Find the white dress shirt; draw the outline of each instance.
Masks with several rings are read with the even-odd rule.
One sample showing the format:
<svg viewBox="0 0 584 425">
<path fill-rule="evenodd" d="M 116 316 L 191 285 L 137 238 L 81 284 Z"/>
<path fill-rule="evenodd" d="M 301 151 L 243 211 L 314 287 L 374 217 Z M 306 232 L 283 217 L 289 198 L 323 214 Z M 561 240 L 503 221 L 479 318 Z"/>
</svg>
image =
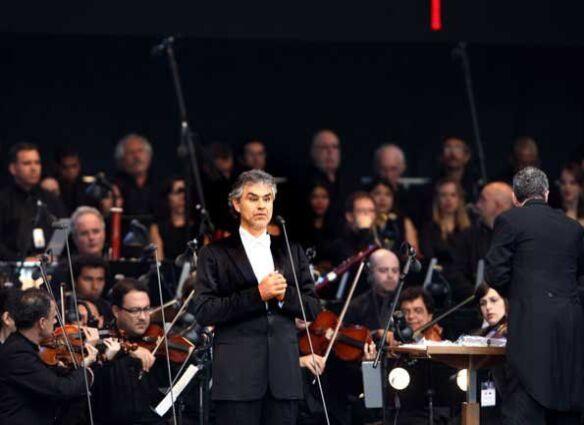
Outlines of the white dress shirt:
<svg viewBox="0 0 584 425">
<path fill-rule="evenodd" d="M 242 227 L 239 227 L 239 232 L 245 252 L 250 263 L 258 284 L 269 274 L 275 271 L 275 268 L 272 254 L 270 249 L 271 241 L 269 233 L 265 233 L 258 237 L 255 237 Z M 279 306 L 282 307 L 283 302 L 278 302 Z"/>
</svg>

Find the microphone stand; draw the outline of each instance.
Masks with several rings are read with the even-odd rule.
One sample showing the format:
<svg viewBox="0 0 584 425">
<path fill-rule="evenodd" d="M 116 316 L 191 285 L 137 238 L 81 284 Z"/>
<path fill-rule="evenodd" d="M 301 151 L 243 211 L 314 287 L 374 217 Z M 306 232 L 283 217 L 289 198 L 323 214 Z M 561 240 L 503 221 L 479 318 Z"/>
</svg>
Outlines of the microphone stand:
<svg viewBox="0 0 584 425">
<path fill-rule="evenodd" d="M 282 227 L 284 238 L 286 244 L 287 252 L 292 270 L 294 281 L 299 303 L 300 308 L 308 340 L 313 362 L 315 363 L 315 355 L 313 346 L 309 331 L 308 321 L 300 287 L 292 254 L 285 221 L 282 217 L 278 216 L 276 219 Z M 328 425 L 330 425 L 330 421 L 326 401 L 324 395 L 321 379 L 319 374 L 316 374 L 316 378 L 323 407 L 326 423 Z"/>
<path fill-rule="evenodd" d="M 194 217 L 194 203 L 192 199 L 192 187 L 194 178 L 194 186 L 198 202 L 203 210 L 206 210 L 206 206 L 198 160 L 195 145 L 202 152 L 199 136 L 191 130 L 187 116 L 187 111 L 178 66 L 174 49 L 174 45 L 175 37 L 171 36 L 163 39 L 161 43 L 153 48 L 153 53 L 164 51 L 167 57 L 171 73 L 179 110 L 181 132 L 180 141 L 180 152 L 187 152 L 184 159 L 186 167 L 185 181 L 187 188 L 185 193 L 186 201 L 185 218 L 188 228 L 192 217 Z M 206 218 L 209 227 L 213 227 L 208 216 Z M 189 229 L 189 234 L 192 234 L 191 229 Z M 206 162 L 213 164 L 211 160 Z"/>
<path fill-rule="evenodd" d="M 457 46 L 453 49 L 452 54 L 453 58 L 460 60 L 462 70 L 464 75 L 465 87 L 468 98 L 474 136 L 477 154 L 477 159 L 480 172 L 480 177 L 479 186 L 485 185 L 488 182 L 483 144 L 481 138 L 473 86 L 470 64 L 465 42 L 459 42 Z"/>
</svg>

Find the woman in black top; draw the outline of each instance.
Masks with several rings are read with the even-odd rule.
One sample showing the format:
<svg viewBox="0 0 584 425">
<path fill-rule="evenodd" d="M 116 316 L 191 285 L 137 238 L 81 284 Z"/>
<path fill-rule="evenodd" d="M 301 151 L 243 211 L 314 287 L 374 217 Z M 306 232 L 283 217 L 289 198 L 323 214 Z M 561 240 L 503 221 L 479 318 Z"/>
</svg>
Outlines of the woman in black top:
<svg viewBox="0 0 584 425">
<path fill-rule="evenodd" d="M 442 179 L 436 185 L 433 199 L 432 210 L 432 220 L 426 223 L 422 228 L 421 248 L 425 259 L 437 258 L 439 264 L 446 267 L 452 262 L 452 255 L 451 251 L 455 236 L 463 230 L 470 226 L 470 221 L 465 208 L 465 199 L 462 187 L 457 181 L 450 179 Z"/>
<path fill-rule="evenodd" d="M 172 177 L 163 186 L 160 205 L 161 210 L 157 219 L 150 227 L 150 234 L 152 241 L 158 248 L 160 258 L 173 259 L 184 252 L 186 244 L 190 237 L 189 233 L 190 227 L 186 221 L 185 214 L 186 203 L 185 196 L 185 180 L 181 177 Z"/>
</svg>

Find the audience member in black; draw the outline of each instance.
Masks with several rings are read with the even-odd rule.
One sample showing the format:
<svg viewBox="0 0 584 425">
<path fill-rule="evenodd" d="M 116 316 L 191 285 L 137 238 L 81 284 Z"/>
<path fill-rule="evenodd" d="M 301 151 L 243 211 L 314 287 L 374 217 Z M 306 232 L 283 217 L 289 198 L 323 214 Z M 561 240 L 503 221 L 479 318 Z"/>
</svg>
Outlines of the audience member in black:
<svg viewBox="0 0 584 425">
<path fill-rule="evenodd" d="M 0 260 L 20 260 L 27 257 L 31 259 L 37 254 L 44 251 L 47 247 L 53 232 L 51 225 L 52 216 L 60 218 L 66 215 L 64 206 L 59 199 L 39 186 L 41 175 L 41 163 L 40 152 L 35 145 L 28 143 L 19 143 L 11 148 L 9 155 L 9 171 L 13 178 L 13 182 L 0 191 Z"/>
<path fill-rule="evenodd" d="M 155 206 L 158 194 L 158 184 L 151 172 L 151 164 L 153 152 L 150 142 L 143 136 L 136 134 L 129 134 L 121 139 L 116 146 L 114 156 L 119 170 L 115 178 L 115 185 L 119 190 L 123 201 L 124 215 L 145 216 L 139 221 L 148 226 L 155 213 Z"/>
<path fill-rule="evenodd" d="M 82 397 L 85 392 L 84 369 L 80 367 L 63 376 L 43 363 L 39 355 L 39 345 L 41 340 L 52 335 L 57 311 L 46 292 L 39 289 L 32 288 L 20 293 L 12 313 L 18 331 L 10 335 L 0 349 L 0 423 L 14 425 L 31 425 L 53 424 L 57 408 L 59 403 Z M 83 362 L 85 366 L 89 366 L 95 362 L 98 350 L 86 343 L 87 354 Z M 92 372 L 88 368 L 87 377 L 92 383 Z"/>
<path fill-rule="evenodd" d="M 88 185 L 82 181 L 82 169 L 80 156 L 76 148 L 66 147 L 57 151 L 56 156 L 56 175 L 60 191 L 60 196 L 67 210 L 67 213 L 70 214 L 78 207 L 85 204 L 86 198 L 85 191 Z"/>
<path fill-rule="evenodd" d="M 562 169 L 559 182 L 560 187 L 561 207 L 568 217 L 578 221 L 582 225 L 584 226 L 584 195 L 583 191 L 584 187 L 584 174 L 579 163 L 571 163 L 564 166 Z"/>
<path fill-rule="evenodd" d="M 484 258 L 490 246 L 495 219 L 503 212 L 513 208 L 513 193 L 511 188 L 508 184 L 501 182 L 493 182 L 485 186 L 482 190 L 476 205 L 480 217 L 479 221 L 460 233 L 455 239 L 454 244 L 452 265 L 444 272 L 452 287 L 453 301 L 460 302 L 474 293 L 475 283 L 475 275 L 479 260 Z"/>
<path fill-rule="evenodd" d="M 466 208 L 464 194 L 459 182 L 451 179 L 442 179 L 436 185 L 432 205 L 432 220 L 428 222 L 423 226 L 421 234 L 421 252 L 426 259 L 436 258 L 439 265 L 448 268 L 452 262 L 452 251 L 455 237 L 461 232 L 470 227 L 470 222 Z"/>
<path fill-rule="evenodd" d="M 102 257 L 89 255 L 82 255 L 74 257 L 73 264 L 73 274 L 78 298 L 92 302 L 97 308 L 101 316 L 103 316 L 106 324 L 109 324 L 113 320 L 111 305 L 105 298 L 107 292 L 109 272 L 109 268 L 107 263 Z"/>
<path fill-rule="evenodd" d="M 228 205 L 228 196 L 236 177 L 234 165 L 234 157 L 231 147 L 223 143 L 215 142 L 208 145 L 208 150 L 213 161 L 213 167 L 217 171 L 218 175 L 212 178 L 210 173 L 204 174 L 204 189 L 207 206 L 212 222 L 218 230 L 233 231 L 236 227 L 236 223 Z"/>
<path fill-rule="evenodd" d="M 159 388 L 168 386 L 168 379 L 165 362 L 155 362 L 155 357 L 150 351 L 139 346 L 135 351 L 130 351 L 126 354 L 119 353 L 113 361 L 107 363 L 96 371 L 93 393 L 94 411 L 97 425 L 154 424 L 161 425 L 167 421 L 159 417 L 150 407 L 159 403 L 163 396 Z M 134 279 L 124 279 L 115 284 L 112 290 L 113 311 L 116 321 L 116 327 L 127 335 L 130 342 L 142 337 L 150 324 L 150 299 L 147 287 L 142 283 Z M 142 380 L 138 377 L 143 374 Z"/>
<path fill-rule="evenodd" d="M 502 181 L 512 185 L 513 176 L 519 171 L 528 166 L 538 167 L 540 165 L 539 150 L 536 141 L 530 137 L 523 136 L 518 138 L 514 141 L 512 153 L 509 159 L 509 164 L 506 170 L 503 170 L 500 176 L 496 180 Z"/>
<path fill-rule="evenodd" d="M 303 220 L 302 225 L 299 229 L 297 236 L 301 244 L 305 249 L 314 248 L 316 253 L 315 262 L 318 263 L 326 253 L 326 247 L 333 241 L 333 234 L 332 230 L 327 222 L 326 213 L 330 205 L 330 197 L 325 186 L 317 183 L 313 186 L 308 195 L 308 199 L 303 210 L 308 212 L 303 213 L 301 217 L 297 217 L 297 220 Z"/>
<path fill-rule="evenodd" d="M 186 205 L 185 196 L 185 182 L 183 178 L 175 176 L 170 179 L 163 184 L 162 195 L 159 204 L 160 210 L 156 220 L 150 227 L 150 236 L 152 241 L 158 248 L 158 256 L 162 259 L 168 259 L 172 261 L 179 255 L 185 251 L 187 241 L 199 230 L 195 229 L 187 222 L 185 214 Z"/>
<path fill-rule="evenodd" d="M 100 212 L 95 208 L 86 206 L 82 206 L 77 208 L 71 216 L 72 239 L 79 255 L 84 255 L 105 257 L 105 245 L 106 239 L 105 222 Z"/>
<path fill-rule="evenodd" d="M 11 311 L 14 307 L 16 300 L 17 290 L 9 287 L 0 288 L 0 347 L 12 333 L 16 331 L 16 327 Z"/>
<path fill-rule="evenodd" d="M 266 148 L 263 142 L 257 139 L 253 139 L 245 143 L 242 148 L 241 160 L 241 166 L 244 171 L 255 169 L 266 170 L 267 156 Z"/>
<path fill-rule="evenodd" d="M 413 198 L 415 194 L 410 192 L 400 181 L 407 168 L 406 158 L 402 149 L 396 145 L 389 142 L 378 147 L 374 154 L 373 167 L 377 177 L 390 182 L 395 196 L 395 210 L 407 215 L 415 215 L 420 206 L 414 204 Z"/>
<path fill-rule="evenodd" d="M 375 202 L 376 212 L 376 220 L 373 228 L 375 237 L 380 245 L 398 253 L 403 242 L 407 242 L 419 252 L 417 231 L 412 221 L 395 208 L 395 193 L 393 187 L 390 182 L 384 179 L 375 179 L 369 187 L 369 193 Z"/>
<path fill-rule="evenodd" d="M 304 191 L 301 198 L 304 199 L 309 189 L 317 183 L 325 186 L 329 194 L 330 200 L 330 206 L 327 212 L 327 219 L 332 225 L 336 225 L 341 222 L 343 203 L 347 194 L 346 182 L 340 172 L 341 158 L 341 145 L 339 137 L 332 130 L 324 129 L 315 133 L 312 139 L 310 151 L 311 164 L 307 172 L 303 186 Z"/>
</svg>

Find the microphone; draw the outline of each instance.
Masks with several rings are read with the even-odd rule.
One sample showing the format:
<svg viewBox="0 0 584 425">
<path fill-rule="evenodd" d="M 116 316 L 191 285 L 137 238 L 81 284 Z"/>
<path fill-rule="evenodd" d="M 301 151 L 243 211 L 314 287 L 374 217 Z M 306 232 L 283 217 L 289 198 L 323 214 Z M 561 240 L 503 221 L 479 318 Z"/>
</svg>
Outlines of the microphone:
<svg viewBox="0 0 584 425">
<path fill-rule="evenodd" d="M 151 243 L 150 244 L 143 248 L 143 250 L 140 258 L 139 261 L 141 263 L 149 261 L 152 259 L 152 255 L 156 250 L 157 248 L 155 244 Z"/>
<path fill-rule="evenodd" d="M 175 36 L 170 36 L 162 39 L 160 43 L 155 45 L 151 50 L 151 55 L 153 56 L 157 56 L 163 54 L 170 45 L 171 47 L 175 40 Z"/>
<path fill-rule="evenodd" d="M 282 216 L 279 215 L 275 217 L 275 219 L 281 226 L 285 226 L 286 225 L 286 221 L 285 220 Z"/>
<path fill-rule="evenodd" d="M 37 199 L 36 202 L 36 213 L 33 222 L 33 227 L 38 227 L 43 213 L 44 209 L 47 206 L 39 199 Z"/>
<path fill-rule="evenodd" d="M 174 263 L 177 267 L 181 267 L 188 262 L 192 265 L 195 263 L 195 255 L 198 245 L 198 241 L 196 238 L 192 240 L 187 242 L 185 252 L 177 256 Z"/>
<path fill-rule="evenodd" d="M 412 245 L 407 242 L 404 242 L 401 249 L 403 253 L 404 250 L 406 255 L 411 258 L 410 259 L 410 271 L 415 272 L 413 273 L 418 273 L 422 270 L 422 266 L 420 262 L 416 257 L 417 253 L 415 249 Z"/>
</svg>

